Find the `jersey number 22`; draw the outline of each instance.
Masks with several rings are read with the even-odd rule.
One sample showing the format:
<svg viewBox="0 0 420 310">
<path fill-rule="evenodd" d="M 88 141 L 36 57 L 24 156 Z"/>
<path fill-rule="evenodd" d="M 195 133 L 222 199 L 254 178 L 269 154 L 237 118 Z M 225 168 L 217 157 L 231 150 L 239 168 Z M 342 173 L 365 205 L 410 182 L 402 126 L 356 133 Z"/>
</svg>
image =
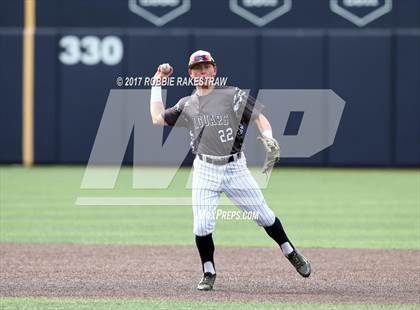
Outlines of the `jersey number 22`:
<svg viewBox="0 0 420 310">
<path fill-rule="evenodd" d="M 221 142 L 225 143 L 225 142 L 233 140 L 233 132 L 232 128 L 228 128 L 224 131 L 225 130 L 220 130 L 218 131 Z"/>
</svg>

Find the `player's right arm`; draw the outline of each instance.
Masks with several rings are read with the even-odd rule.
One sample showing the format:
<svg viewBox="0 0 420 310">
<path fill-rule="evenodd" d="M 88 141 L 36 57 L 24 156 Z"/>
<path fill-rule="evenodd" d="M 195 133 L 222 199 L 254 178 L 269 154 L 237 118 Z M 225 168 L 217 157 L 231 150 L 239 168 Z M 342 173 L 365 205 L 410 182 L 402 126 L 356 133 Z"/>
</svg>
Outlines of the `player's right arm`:
<svg viewBox="0 0 420 310">
<path fill-rule="evenodd" d="M 162 116 L 162 114 L 164 111 L 163 102 L 159 101 L 152 101 L 151 99 L 150 106 L 150 110 L 153 124 L 156 125 L 166 125 L 166 124 Z"/>
<path fill-rule="evenodd" d="M 151 116 L 153 124 L 156 125 L 167 125 L 162 115 L 165 111 L 165 109 L 162 98 L 162 94 L 161 87 L 159 86 L 153 86 L 151 90 L 150 109 Z M 159 66 L 154 76 L 154 79 L 161 80 L 168 77 L 173 73 L 173 72 L 172 68 L 171 70 L 168 74 L 164 74 L 161 70 L 160 66 Z"/>
</svg>

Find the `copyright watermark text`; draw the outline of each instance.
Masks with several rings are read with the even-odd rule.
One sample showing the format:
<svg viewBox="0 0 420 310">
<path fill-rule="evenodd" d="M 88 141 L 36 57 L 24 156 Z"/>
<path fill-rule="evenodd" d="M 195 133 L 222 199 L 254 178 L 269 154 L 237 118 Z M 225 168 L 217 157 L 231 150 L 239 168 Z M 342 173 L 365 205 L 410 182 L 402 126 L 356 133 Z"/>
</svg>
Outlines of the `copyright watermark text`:
<svg viewBox="0 0 420 310">
<path fill-rule="evenodd" d="M 196 78 L 186 77 L 171 77 L 165 78 L 161 80 L 150 77 L 144 77 L 136 76 L 124 77 L 118 76 L 116 79 L 116 85 L 119 87 L 138 87 L 142 86 L 146 87 L 161 86 L 167 87 L 168 86 L 201 86 L 206 85 L 223 86 L 227 85 L 228 77 L 200 77 Z"/>
</svg>

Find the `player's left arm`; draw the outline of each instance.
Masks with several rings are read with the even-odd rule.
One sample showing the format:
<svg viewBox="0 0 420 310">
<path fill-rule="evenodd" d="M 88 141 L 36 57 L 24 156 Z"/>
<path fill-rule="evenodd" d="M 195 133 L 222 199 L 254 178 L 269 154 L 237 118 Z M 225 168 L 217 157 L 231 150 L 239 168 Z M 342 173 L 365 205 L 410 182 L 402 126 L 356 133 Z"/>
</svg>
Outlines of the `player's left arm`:
<svg viewBox="0 0 420 310">
<path fill-rule="evenodd" d="M 272 136 L 272 131 L 270 123 L 266 117 L 260 112 L 256 118 L 255 117 L 255 122 L 260 132 L 262 137 L 258 137 L 258 139 L 263 145 L 266 151 L 266 158 L 263 166 L 262 173 L 269 173 L 277 162 L 279 161 L 280 155 L 280 149 L 278 141 Z"/>
<path fill-rule="evenodd" d="M 272 133 L 272 128 L 270 123 L 268 119 L 261 113 L 259 113 L 259 115 L 255 118 L 255 122 L 259 130 L 259 131 L 264 137 L 273 138 Z"/>
</svg>

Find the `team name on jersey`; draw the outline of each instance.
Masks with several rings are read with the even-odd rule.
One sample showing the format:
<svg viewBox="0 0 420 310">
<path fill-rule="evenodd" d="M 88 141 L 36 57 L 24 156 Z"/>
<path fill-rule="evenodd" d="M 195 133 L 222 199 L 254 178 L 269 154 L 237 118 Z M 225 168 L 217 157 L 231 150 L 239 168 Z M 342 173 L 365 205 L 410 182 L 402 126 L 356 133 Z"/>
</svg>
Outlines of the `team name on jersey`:
<svg viewBox="0 0 420 310">
<path fill-rule="evenodd" d="M 209 114 L 211 115 L 204 114 L 206 115 L 201 115 L 193 116 L 193 121 L 195 129 L 199 129 L 204 127 L 211 126 L 229 125 L 229 115 L 227 114 Z"/>
</svg>

